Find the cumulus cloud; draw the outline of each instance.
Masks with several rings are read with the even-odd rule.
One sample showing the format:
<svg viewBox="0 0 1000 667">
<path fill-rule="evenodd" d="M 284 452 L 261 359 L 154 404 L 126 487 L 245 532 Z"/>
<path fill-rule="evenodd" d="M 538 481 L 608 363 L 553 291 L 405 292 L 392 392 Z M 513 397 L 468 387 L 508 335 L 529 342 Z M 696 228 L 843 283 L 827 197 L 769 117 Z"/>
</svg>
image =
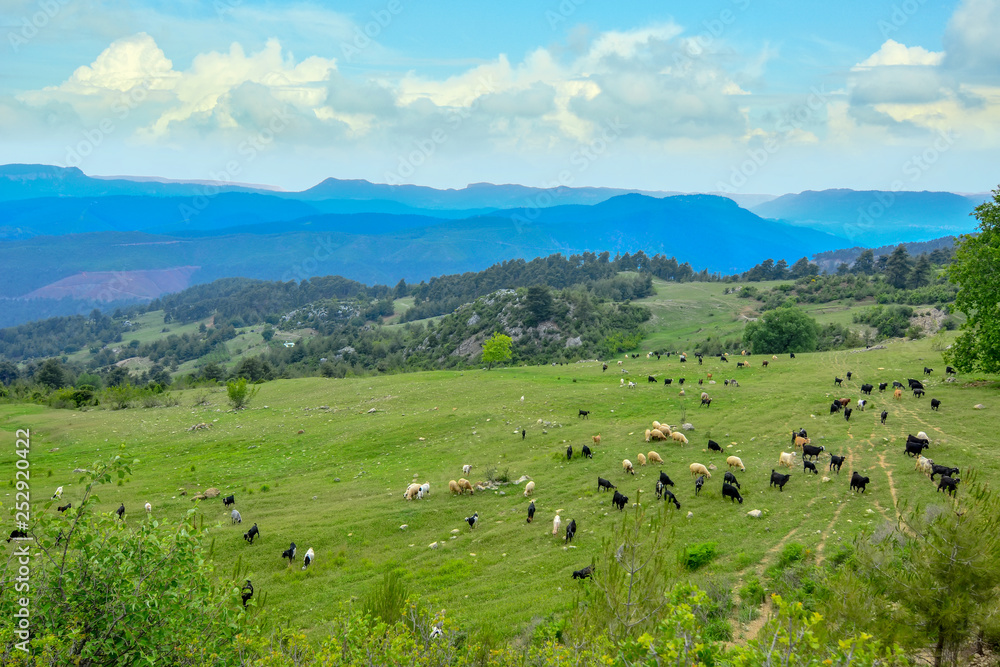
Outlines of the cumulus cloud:
<svg viewBox="0 0 1000 667">
<path fill-rule="evenodd" d="M 980 81 L 988 81 L 995 84 L 1000 83 L 1000 40 L 996 39 L 1000 31 L 1000 4 L 993 0 L 964 0 L 952 16 L 945 31 L 943 41 L 947 55 L 944 64 L 949 70 L 960 71 Z"/>
</svg>

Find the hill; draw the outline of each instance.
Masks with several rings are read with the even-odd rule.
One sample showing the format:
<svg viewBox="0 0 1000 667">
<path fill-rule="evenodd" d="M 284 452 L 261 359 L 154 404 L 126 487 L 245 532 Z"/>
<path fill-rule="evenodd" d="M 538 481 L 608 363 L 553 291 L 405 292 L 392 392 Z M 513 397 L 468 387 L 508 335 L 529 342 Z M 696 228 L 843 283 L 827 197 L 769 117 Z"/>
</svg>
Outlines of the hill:
<svg viewBox="0 0 1000 667">
<path fill-rule="evenodd" d="M 847 188 L 789 194 L 749 207 L 753 212 L 768 219 L 782 220 L 863 242 L 866 247 L 930 240 L 946 235 L 956 235 L 973 231 L 977 224 L 970 214 L 974 208 L 988 199 L 988 195 L 961 195 L 947 192 L 875 191 L 855 191 Z"/>
</svg>

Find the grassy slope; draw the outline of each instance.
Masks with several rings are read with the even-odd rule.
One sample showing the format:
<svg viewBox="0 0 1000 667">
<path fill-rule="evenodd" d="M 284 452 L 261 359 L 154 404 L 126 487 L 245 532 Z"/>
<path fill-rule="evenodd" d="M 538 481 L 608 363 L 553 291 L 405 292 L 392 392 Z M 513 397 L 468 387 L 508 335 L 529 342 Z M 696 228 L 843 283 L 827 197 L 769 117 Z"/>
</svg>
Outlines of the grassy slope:
<svg viewBox="0 0 1000 667">
<path fill-rule="evenodd" d="M 946 502 L 901 452 L 906 434 L 926 430 L 933 440 L 930 456 L 939 462 L 964 468 L 975 463 L 989 479 L 1000 469 L 987 437 L 999 424 L 991 410 L 975 411 L 973 404 L 995 404 L 996 385 L 943 384 L 941 356 L 925 341 L 890 343 L 885 350 L 798 355 L 742 370 L 711 357 L 702 367 L 672 358 L 622 360 L 639 387 L 621 390 L 617 363 L 602 373 L 599 364 L 427 373 L 340 380 L 316 378 L 266 383 L 248 412 L 229 413 L 222 391 L 208 395 L 211 406 L 193 406 L 204 390 L 183 391 L 181 407 L 77 413 L 23 405 L 0 405 L 0 430 L 33 429 L 33 496 L 44 499 L 61 483 L 65 500 L 76 501 L 83 490 L 71 470 L 118 451 L 121 442 L 141 461 L 128 484 L 101 493 L 101 508 L 110 511 L 124 500 L 132 522 L 141 520 L 143 502 L 151 501 L 156 515 L 179 517 L 193 504 L 177 490 L 213 487 L 235 494 L 245 525 L 232 527 L 220 500 L 205 501 L 200 509 L 215 535 L 215 558 L 225 574 L 240 555 L 259 590 L 267 590 L 271 613 L 318 631 L 340 601 L 362 596 L 386 568 L 400 569 L 413 589 L 469 626 L 488 625 L 507 635 L 520 631 L 532 620 L 571 605 L 577 585 L 568 575 L 598 554 L 616 516 L 608 494 L 596 492 L 596 476 L 610 478 L 633 502 L 639 489 L 650 502 L 659 467 L 639 468 L 635 478 L 622 474 L 620 461 L 655 448 L 663 457 L 683 509 L 676 515 L 674 548 L 701 541 L 718 541 L 721 556 L 699 575 L 732 582 L 772 561 L 780 545 L 797 540 L 824 556 L 859 530 L 895 518 L 895 500 Z M 849 455 L 842 473 L 827 484 L 796 469 L 783 494 L 767 487 L 780 450 L 789 451 L 789 430 L 802 426 L 830 451 Z M 833 396 L 857 397 L 861 382 L 918 377 L 924 365 L 935 367 L 925 400 L 873 395 L 872 407 L 848 421 L 827 412 Z M 481 481 L 490 464 L 536 480 L 536 522 L 525 525 L 527 503 L 517 487 L 453 499 L 447 492 L 447 480 L 459 478 L 464 463 L 473 463 L 472 482 Z M 690 307 L 664 302 L 650 305 L 676 329 L 654 334 L 642 348 L 680 347 L 699 325 Z M 724 457 L 704 450 L 709 436 L 745 460 L 742 507 L 720 499 Z M 643 443 L 642 434 L 652 420 L 694 423 L 689 446 Z M 726 297 L 689 290 L 685 297 L 719 307 L 708 327 L 734 327 Z M 312 545 L 318 558 L 308 573 L 288 566 L 279 555 L 293 539 L 302 551 Z M 551 517 L 557 508 L 580 525 L 574 548 L 564 549 L 562 536 L 551 536 Z M 687 467 L 693 461 L 721 466 L 697 498 Z M 406 503 L 401 493 L 414 476 L 433 485 L 429 500 Z M 710 409 L 699 408 L 697 379 L 710 371 L 719 384 L 704 387 L 716 398 Z M 865 496 L 852 496 L 847 483 L 853 469 L 873 479 Z M 679 398 L 677 385 L 647 384 L 648 375 L 688 379 L 688 396 Z M 597 432 L 603 436 L 593 460 L 579 459 L 579 450 Z M 12 447 L 0 451 L 0 470 L 13 477 Z M 240 536 L 257 521 L 262 540 L 250 547 Z M 481 524 L 473 533 L 462 519 L 478 510 Z M 833 375 L 855 374 L 842 390 L 833 388 Z M 201 420 L 214 423 L 211 431 L 186 431 Z M 930 396 L 944 400 L 940 414 L 929 411 Z M 767 512 L 762 522 L 745 517 L 752 508 Z M 723 377 L 739 377 L 740 388 L 722 387 Z M 877 423 L 883 405 L 890 411 L 887 427 Z M 570 464 L 565 461 L 566 443 L 578 451 Z M 10 508 L 14 489 L 8 488 L 2 500 Z M 576 416 L 580 408 L 592 410 L 588 420 Z M 562 424 L 545 429 L 538 418 Z"/>
</svg>

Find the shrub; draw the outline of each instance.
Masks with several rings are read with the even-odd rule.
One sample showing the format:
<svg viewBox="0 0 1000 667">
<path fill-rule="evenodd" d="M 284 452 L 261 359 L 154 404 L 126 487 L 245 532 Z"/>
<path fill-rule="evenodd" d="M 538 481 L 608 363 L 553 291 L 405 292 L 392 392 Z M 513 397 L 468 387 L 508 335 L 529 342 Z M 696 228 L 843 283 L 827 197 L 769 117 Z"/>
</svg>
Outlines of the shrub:
<svg viewBox="0 0 1000 667">
<path fill-rule="evenodd" d="M 381 583 L 374 586 L 365 597 L 362 604 L 363 615 L 373 621 L 378 620 L 390 625 L 402 620 L 407 607 L 408 591 L 400 576 L 394 571 L 385 572 Z"/>
<path fill-rule="evenodd" d="M 259 387 L 256 386 L 250 387 L 246 378 L 241 377 L 227 382 L 227 393 L 229 401 L 234 410 L 240 410 L 246 408 L 259 391 Z"/>
<path fill-rule="evenodd" d="M 759 579 L 754 575 L 750 575 L 746 580 L 744 586 L 740 587 L 739 594 L 742 602 L 758 606 L 764 603 L 765 597 L 765 591 Z"/>
<path fill-rule="evenodd" d="M 717 543 L 711 542 L 706 542 L 687 546 L 680 553 L 680 561 L 683 566 L 690 571 L 694 571 L 707 564 L 713 560 L 717 554 Z"/>
<path fill-rule="evenodd" d="M 778 566 L 783 569 L 788 567 L 805 559 L 809 552 L 804 545 L 797 543 L 788 543 L 782 550 L 777 563 Z"/>
</svg>

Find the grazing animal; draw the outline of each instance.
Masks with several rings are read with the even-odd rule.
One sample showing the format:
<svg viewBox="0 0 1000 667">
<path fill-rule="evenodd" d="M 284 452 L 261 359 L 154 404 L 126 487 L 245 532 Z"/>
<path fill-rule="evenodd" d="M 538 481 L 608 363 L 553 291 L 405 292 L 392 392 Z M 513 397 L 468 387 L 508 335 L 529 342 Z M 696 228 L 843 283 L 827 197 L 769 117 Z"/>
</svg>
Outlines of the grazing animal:
<svg viewBox="0 0 1000 667">
<path fill-rule="evenodd" d="M 957 484 L 961 481 L 959 478 L 955 478 L 943 475 L 940 479 L 937 489 L 939 491 L 944 490 L 946 494 L 955 497 L 957 494 Z"/>
<path fill-rule="evenodd" d="M 815 446 L 807 444 L 803 446 L 803 460 L 810 456 L 818 460 L 818 457 L 821 452 L 825 451 L 825 446 Z"/>
<path fill-rule="evenodd" d="M 888 414 L 887 410 L 883 410 L 880 415 L 881 423 L 881 424 L 885 425 Z"/>
<path fill-rule="evenodd" d="M 553 520 L 552 536 L 558 534 L 559 529 L 561 524 L 561 518 L 557 513 Z"/>
<path fill-rule="evenodd" d="M 804 428 L 800 428 L 798 434 L 799 437 L 808 438 L 808 434 Z"/>
<path fill-rule="evenodd" d="M 931 399 L 931 409 L 938 410 L 940 406 L 941 402 L 940 400 L 936 399 Z"/>
<path fill-rule="evenodd" d="M 471 470 L 472 465 L 470 464 L 464 464 L 462 470 L 463 468 L 463 474 L 469 474 Z"/>
<path fill-rule="evenodd" d="M 245 585 L 241 589 L 241 597 L 244 608 L 246 607 L 248 602 L 252 598 L 254 591 L 251 580 L 247 579 Z"/>
<path fill-rule="evenodd" d="M 837 469 L 838 475 L 840 471 L 841 467 L 845 460 L 846 456 L 837 456 L 831 454 L 831 460 L 829 466 L 829 470 Z"/>
<path fill-rule="evenodd" d="M 795 452 L 787 453 L 781 451 L 778 464 L 790 468 L 794 467 L 793 466 L 796 454 Z"/>
<path fill-rule="evenodd" d="M 933 370 L 932 368 L 924 367 L 923 371 L 925 375 L 929 375 Z"/>
<path fill-rule="evenodd" d="M 458 481 L 458 485 L 462 488 L 462 492 L 464 495 L 465 489 L 469 491 L 470 495 L 474 495 L 474 490 L 470 482 L 464 478 L 460 478 Z"/>
<path fill-rule="evenodd" d="M 901 388 L 903 387 L 902 383 L 901 383 L 897 381 L 893 381 L 892 384 L 894 388 Z"/>
<path fill-rule="evenodd" d="M 811 439 L 802 437 L 803 436 L 795 435 L 793 437 L 793 443 L 797 449 L 801 449 L 810 443 L 811 443 Z"/>
<path fill-rule="evenodd" d="M 61 496 L 63 492 L 63 486 L 58 486 L 52 498 L 53 499 L 61 499 Z"/>
<path fill-rule="evenodd" d="M 420 486 L 417 493 L 417 499 L 423 499 L 423 497 L 429 495 L 430 487 L 429 482 L 426 482 Z"/>
<path fill-rule="evenodd" d="M 707 396 L 703 396 L 701 400 L 701 405 L 708 407 L 710 407 L 712 400 L 712 398 Z"/>
<path fill-rule="evenodd" d="M 795 358 L 795 354 L 794 353 L 790 353 L 790 358 Z"/>
<path fill-rule="evenodd" d="M 741 505 L 743 500 L 737 488 L 729 484 L 724 482 L 722 489 L 722 495 L 723 499 L 730 498 L 732 503 L 738 500 Z"/>
<path fill-rule="evenodd" d="M 860 393 L 870 395 L 874 388 L 874 385 L 865 383 L 861 387 Z"/>
<path fill-rule="evenodd" d="M 925 392 L 925 390 L 920 388 L 914 388 L 913 391 L 913 396 L 917 398 L 920 398 L 924 396 Z"/>
<path fill-rule="evenodd" d="M 231 519 L 233 524 L 241 523 L 242 519 L 241 515 L 239 511 L 234 508 L 231 512 Z"/>
<path fill-rule="evenodd" d="M 9 542 L 14 539 L 19 539 L 28 538 L 28 534 L 26 531 L 14 529 L 10 534 L 6 542 L 10 543 Z"/>
<path fill-rule="evenodd" d="M 880 384 L 879 382 L 879 389 L 880 393 L 884 392 L 888 385 L 889 384 L 885 382 L 881 382 Z"/>
<path fill-rule="evenodd" d="M 915 388 L 923 389 L 924 388 L 923 384 L 919 381 L 914 379 L 908 379 L 908 385 L 911 390 Z"/>
<path fill-rule="evenodd" d="M 410 483 L 404 493 L 404 499 L 408 501 L 412 500 L 417 497 L 420 489 L 420 485 L 416 483 Z"/>
<path fill-rule="evenodd" d="M 72 507 L 71 503 L 69 503 L 64 506 L 61 506 L 57 507 L 57 511 L 60 512 L 64 512 L 71 508 Z M 146 512 L 151 511 L 151 507 L 148 502 L 146 506 L 150 508 Z"/>
<path fill-rule="evenodd" d="M 712 451 L 716 451 L 722 453 L 723 451 L 721 447 L 718 443 L 713 440 L 709 439 L 708 442 L 708 450 Z"/>
<path fill-rule="evenodd" d="M 461 494 L 465 492 L 458 483 L 454 480 L 450 480 L 448 484 L 450 492 L 454 495 L 455 493 Z"/>
<path fill-rule="evenodd" d="M 658 383 L 658 380 L 653 376 L 649 375 L 648 377 L 647 375 L 648 383 Z"/>
<path fill-rule="evenodd" d="M 835 401 L 831 404 L 830 409 L 830 414 L 838 413 L 842 407 L 839 401 Z"/>
<path fill-rule="evenodd" d="M 679 385 L 683 385 L 685 381 L 685 378 L 682 377 L 678 379 Z"/>
<path fill-rule="evenodd" d="M 577 579 L 581 579 L 591 578 L 593 571 L 593 567 L 592 565 L 573 572 L 572 578 Z"/>
<path fill-rule="evenodd" d="M 901 400 L 902 394 L 903 393 L 901 388 L 898 388 L 894 390 L 893 398 L 896 400 Z"/>
<path fill-rule="evenodd" d="M 842 408 L 846 408 L 850 403 L 852 399 L 846 398 L 840 398 L 842 399 L 838 399 L 840 403 Z"/>
<path fill-rule="evenodd" d="M 290 567 L 295 557 L 296 551 L 296 545 L 294 542 L 290 542 L 290 547 L 282 552 L 281 557 L 284 559 L 288 558 L 289 563 Z"/>
<path fill-rule="evenodd" d="M 661 470 L 659 477 L 659 482 L 666 486 L 676 486 L 665 472 Z"/>
<path fill-rule="evenodd" d="M 727 459 L 727 464 L 730 469 L 737 467 L 745 472 L 745 466 L 740 458 L 736 456 L 728 456 Z"/>
<path fill-rule="evenodd" d="M 613 498 L 612 502 L 621 512 L 628 501 L 628 497 L 622 494 L 616 490 Z"/>
<path fill-rule="evenodd" d="M 852 413 L 852 409 L 850 408 L 845 408 L 844 413 L 845 421 L 849 421 Z"/>
<path fill-rule="evenodd" d="M 151 513 L 152 509 L 151 503 L 147 502 L 146 502 L 144 506 L 144 508 L 147 513 Z M 68 509 L 69 505 L 67 505 Z"/>
<path fill-rule="evenodd" d="M 587 445 L 583 445 L 582 450 L 582 456 L 586 458 L 592 459 L 593 457 L 592 452 L 588 446 Z"/>
<path fill-rule="evenodd" d="M 699 476 L 695 481 L 696 496 L 699 494 L 705 482 L 705 476 Z"/>
<path fill-rule="evenodd" d="M 644 454 L 640 452 L 640 453 L 637 454 L 637 459 L 640 465 L 640 467 L 645 466 L 647 462 L 646 458 Z"/>
<path fill-rule="evenodd" d="M 857 406 L 859 410 L 863 412 L 866 406 L 867 402 L 867 401 L 863 399 L 859 399 L 857 403 Z"/>
<path fill-rule="evenodd" d="M 592 440 L 595 445 L 600 445 L 601 441 L 601 436 L 602 435 L 599 434 L 592 436 Z"/>
<path fill-rule="evenodd" d="M 791 476 L 790 474 L 781 474 L 772 469 L 769 487 L 772 486 L 777 486 L 779 490 L 783 492 L 783 486 L 787 483 Z"/>
<path fill-rule="evenodd" d="M 580 409 L 579 412 L 578 417 L 590 418 L 589 417 L 590 411 L 588 410 L 584 410 Z"/>
<path fill-rule="evenodd" d="M 724 475 L 724 482 L 729 483 L 737 487 L 738 488 L 742 488 L 736 477 L 732 472 L 726 471 Z"/>
<path fill-rule="evenodd" d="M 479 518 L 478 516 L 478 512 L 476 512 L 471 516 L 464 519 L 470 525 L 470 529 L 474 529 L 477 523 Z"/>
<path fill-rule="evenodd" d="M 535 486 L 534 480 L 527 482 L 525 486 L 524 493 L 524 497 L 528 497 L 533 494 Z"/>
<path fill-rule="evenodd" d="M 256 523 L 254 523 L 250 530 L 244 534 L 244 538 L 248 543 L 253 544 L 253 540 L 259 535 L 259 530 Z"/>
<path fill-rule="evenodd" d="M 122 519 L 124 515 L 125 512 L 125 508 L 123 502 L 118 509 L 117 508 L 116 513 L 118 517 L 118 519 Z"/>
<path fill-rule="evenodd" d="M 568 525 L 567 524 L 565 541 L 567 544 L 572 543 L 577 528 L 576 524 L 575 519 L 572 519 Z"/>
<path fill-rule="evenodd" d="M 635 476 L 635 471 L 630 460 L 626 459 L 622 461 L 623 472 L 629 473 Z"/>
<path fill-rule="evenodd" d="M 567 461 L 568 461 L 572 459 L 573 451 L 572 445 L 569 445 L 566 450 Z"/>
<path fill-rule="evenodd" d="M 838 377 L 835 377 L 835 386 L 842 386 L 843 379 Z"/>
<path fill-rule="evenodd" d="M 765 367 L 767 367 L 769 363 L 766 359 L 765 361 L 762 362 L 762 366 Z"/>
<path fill-rule="evenodd" d="M 681 505 L 675 496 L 669 489 L 663 488 L 664 500 L 666 502 L 671 502 L 675 505 L 676 509 L 680 509 Z"/>
<path fill-rule="evenodd" d="M 653 428 L 655 429 L 647 430 L 647 435 L 646 442 L 650 442 L 650 439 L 655 440 L 660 440 L 664 441 L 668 439 L 668 436 L 658 429 Z"/>
<path fill-rule="evenodd" d="M 857 471 L 853 471 L 850 486 L 851 491 L 857 490 L 864 494 L 866 487 L 870 480 L 867 476 L 861 476 Z"/>
<path fill-rule="evenodd" d="M 928 444 L 924 442 L 912 441 L 906 441 L 904 454 L 914 457 L 922 454 L 922 452 L 925 448 L 929 448 Z"/>
<path fill-rule="evenodd" d="M 526 436 L 526 432 L 525 429 L 523 429 L 521 430 L 522 440 L 524 440 Z"/>
<path fill-rule="evenodd" d="M 664 380 L 664 384 L 667 385 L 671 385 L 672 383 L 672 378 L 665 378 Z"/>
<path fill-rule="evenodd" d="M 609 480 L 599 477 L 598 478 L 598 492 L 602 489 L 609 490 L 618 488 L 612 484 Z"/>
<path fill-rule="evenodd" d="M 811 461 L 803 459 L 803 472 L 813 471 L 813 474 L 818 474 L 815 464 Z"/>
<path fill-rule="evenodd" d="M 608 367 L 607 363 L 602 363 L 602 372 L 606 371 Z"/>
<path fill-rule="evenodd" d="M 684 434 L 678 431 L 675 431 L 670 434 L 670 436 L 673 440 L 682 444 L 683 445 L 688 444 L 688 440 Z"/>
<path fill-rule="evenodd" d="M 304 556 L 302 569 L 304 570 L 313 562 L 315 555 L 313 550 L 310 546 Z"/>
<path fill-rule="evenodd" d="M 692 476 L 695 477 L 698 475 L 705 475 L 709 480 L 712 476 L 708 469 L 703 464 L 697 463 L 693 463 L 689 465 Z"/>
<path fill-rule="evenodd" d="M 222 499 L 223 500 L 224 506 L 234 505 L 235 503 L 235 499 L 234 495 L 230 495 Z"/>
<path fill-rule="evenodd" d="M 953 477 L 960 472 L 959 468 L 952 468 L 942 465 L 934 464 L 931 460 L 931 479 L 933 482 L 934 475 L 949 476 Z"/>
<path fill-rule="evenodd" d="M 658 463 L 662 464 L 663 461 L 659 454 L 655 451 L 650 451 L 647 455 L 647 460 L 651 463 Z"/>
<path fill-rule="evenodd" d="M 958 373 L 957 372 L 954 368 L 950 366 L 946 366 L 946 374 L 950 375 L 954 375 Z"/>
<path fill-rule="evenodd" d="M 917 459 L 915 466 L 915 470 L 921 471 L 925 474 L 929 475 L 933 474 L 933 467 L 934 463 L 933 460 L 921 455 Z"/>
<path fill-rule="evenodd" d="M 527 519 L 526 523 L 532 523 L 536 508 L 534 503 L 532 500 L 528 508 Z"/>
<path fill-rule="evenodd" d="M 851 380 L 852 376 L 852 372 L 850 371 L 848 371 L 846 375 L 846 379 L 849 381 Z"/>
</svg>

